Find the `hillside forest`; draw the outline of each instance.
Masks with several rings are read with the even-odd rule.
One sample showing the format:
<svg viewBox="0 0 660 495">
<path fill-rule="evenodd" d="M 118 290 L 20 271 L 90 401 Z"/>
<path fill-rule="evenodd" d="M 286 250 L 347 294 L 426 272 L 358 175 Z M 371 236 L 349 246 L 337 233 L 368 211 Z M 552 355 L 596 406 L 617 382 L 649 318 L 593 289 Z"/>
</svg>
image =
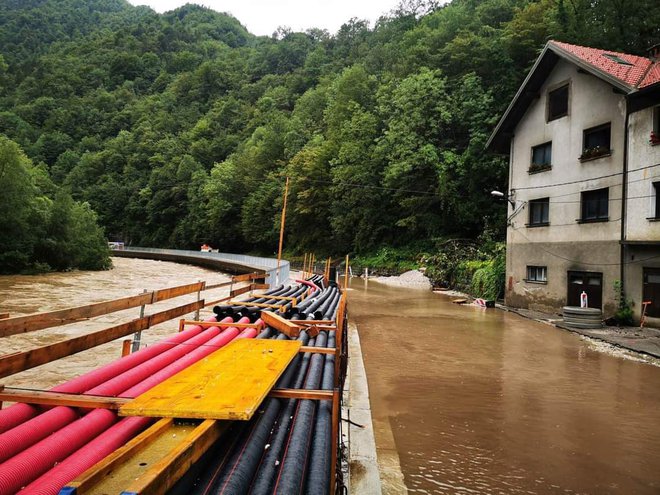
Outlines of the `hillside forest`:
<svg viewBox="0 0 660 495">
<path fill-rule="evenodd" d="M 223 251 L 272 253 L 276 251 L 285 178 L 290 178 L 285 250 L 292 255 L 312 250 L 322 256 L 350 253 L 381 258 L 390 252 L 438 257 L 448 242 L 467 240 L 483 247 L 503 238 L 506 207 L 488 194 L 492 189 L 507 190 L 507 158 L 487 153 L 484 147 L 490 133 L 548 39 L 640 54 L 660 39 L 660 4 L 655 0 L 456 0 L 443 4 L 430 0 L 404 0 L 374 25 L 351 18 L 335 33 L 314 29 L 296 33 L 283 26 L 268 37 L 252 35 L 232 16 L 190 4 L 164 14 L 120 0 L 0 0 L 0 272 L 35 268 L 107 267 L 106 238 L 138 246 L 195 248 L 204 242 Z"/>
</svg>

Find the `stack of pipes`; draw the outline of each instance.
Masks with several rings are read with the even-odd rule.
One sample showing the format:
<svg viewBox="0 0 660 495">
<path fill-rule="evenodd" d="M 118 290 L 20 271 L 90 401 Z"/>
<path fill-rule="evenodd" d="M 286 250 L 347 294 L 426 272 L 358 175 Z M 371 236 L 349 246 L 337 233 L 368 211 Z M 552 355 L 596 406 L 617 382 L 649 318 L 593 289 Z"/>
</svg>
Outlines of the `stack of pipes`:
<svg viewBox="0 0 660 495">
<path fill-rule="evenodd" d="M 170 493 L 255 493 L 326 493 L 330 484 L 332 442 L 331 405 L 329 401 L 267 398 L 250 422 L 236 422 L 229 432 L 177 483 Z M 50 408 L 21 404 L 16 404 L 0 412 L 0 494 L 57 494 L 62 487 L 152 424 L 153 419 L 140 417 L 120 418 L 112 411 L 104 409 L 84 410 L 62 406 Z M 121 397 L 135 397 L 237 338 L 289 338 L 263 324 L 259 317 L 262 308 L 248 305 L 214 307 L 215 316 L 206 321 L 226 323 L 260 322 L 261 330 L 246 328 L 212 326 L 206 329 L 196 325 L 172 337 L 55 387 L 51 391 Z M 323 277 L 314 276 L 297 286 L 280 286 L 245 302 L 283 306 L 284 314 L 290 319 L 331 320 L 336 316 L 340 293 L 336 286 L 325 287 Z M 280 378 L 276 387 L 281 388 L 332 390 L 334 383 L 334 354 L 299 353 Z M 298 338 L 304 346 L 335 347 L 335 331 L 322 331 L 312 339 L 304 329 Z M 311 294 L 295 306 L 290 298 L 300 298 L 308 290 Z"/>
</svg>

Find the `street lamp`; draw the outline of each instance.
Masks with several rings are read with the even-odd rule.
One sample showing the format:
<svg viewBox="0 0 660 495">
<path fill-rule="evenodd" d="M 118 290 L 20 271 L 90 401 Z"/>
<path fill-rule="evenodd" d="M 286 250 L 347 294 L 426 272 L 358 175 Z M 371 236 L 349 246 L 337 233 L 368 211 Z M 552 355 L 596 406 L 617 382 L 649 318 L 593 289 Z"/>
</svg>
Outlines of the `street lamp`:
<svg viewBox="0 0 660 495">
<path fill-rule="evenodd" d="M 501 198 L 505 199 L 511 204 L 512 208 L 516 209 L 515 208 L 515 200 L 514 200 L 508 195 L 500 191 L 494 190 L 492 191 L 491 192 L 491 196 L 495 197 L 496 198 Z M 513 196 L 513 192 L 512 190 L 511 196 Z"/>
</svg>

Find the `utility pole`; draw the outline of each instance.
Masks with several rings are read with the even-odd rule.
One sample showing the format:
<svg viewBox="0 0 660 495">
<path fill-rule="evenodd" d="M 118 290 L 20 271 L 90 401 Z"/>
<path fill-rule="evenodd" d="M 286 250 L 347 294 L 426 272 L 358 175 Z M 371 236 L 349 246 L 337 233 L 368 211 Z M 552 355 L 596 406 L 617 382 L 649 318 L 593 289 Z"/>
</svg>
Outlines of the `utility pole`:
<svg viewBox="0 0 660 495">
<path fill-rule="evenodd" d="M 282 257 L 283 240 L 285 224 L 286 216 L 286 212 L 288 195 L 289 181 L 289 177 L 287 177 L 286 180 L 284 196 L 284 200 L 281 218 L 281 224 L 279 242 L 278 256 L 277 261 L 276 279 L 275 286 L 279 285 L 280 273 L 281 255 Z"/>
</svg>

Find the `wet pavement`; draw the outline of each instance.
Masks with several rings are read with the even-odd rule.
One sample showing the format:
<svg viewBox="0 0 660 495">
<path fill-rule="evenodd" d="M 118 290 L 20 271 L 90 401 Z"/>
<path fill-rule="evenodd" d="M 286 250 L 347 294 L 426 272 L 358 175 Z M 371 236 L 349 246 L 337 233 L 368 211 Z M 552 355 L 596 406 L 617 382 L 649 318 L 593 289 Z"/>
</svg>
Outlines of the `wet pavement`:
<svg viewBox="0 0 660 495">
<path fill-rule="evenodd" d="M 660 494 L 660 361 L 633 354 L 505 311 L 452 304 L 449 297 L 422 290 L 408 290 L 353 278 L 349 295 L 349 315 L 359 332 L 368 381 L 375 434 L 384 493 L 400 493 L 406 490 L 388 483 L 387 465 L 397 454 L 408 493 L 506 494 Z"/>
</svg>

